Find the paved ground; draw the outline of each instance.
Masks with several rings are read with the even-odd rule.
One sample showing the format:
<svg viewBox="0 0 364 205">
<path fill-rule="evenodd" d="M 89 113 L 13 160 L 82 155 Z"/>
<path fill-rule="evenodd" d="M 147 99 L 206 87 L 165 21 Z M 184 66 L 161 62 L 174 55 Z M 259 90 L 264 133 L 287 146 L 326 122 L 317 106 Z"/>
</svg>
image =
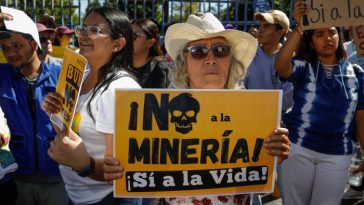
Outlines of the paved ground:
<svg viewBox="0 0 364 205">
<path fill-rule="evenodd" d="M 264 205 L 282 205 L 282 203 L 281 198 L 278 198 L 278 199 L 271 196 L 264 196 L 262 200 Z M 347 199 L 346 200 L 342 200 L 342 201 L 341 205 L 364 205 L 364 199 L 360 200 L 354 200 L 356 199 L 351 200 Z"/>
</svg>

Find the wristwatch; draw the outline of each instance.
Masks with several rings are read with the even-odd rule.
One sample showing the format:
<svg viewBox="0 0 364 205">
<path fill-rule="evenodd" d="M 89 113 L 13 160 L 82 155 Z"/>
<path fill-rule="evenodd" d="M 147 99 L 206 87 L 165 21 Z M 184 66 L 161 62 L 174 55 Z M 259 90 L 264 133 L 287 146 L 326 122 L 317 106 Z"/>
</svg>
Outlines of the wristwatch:
<svg viewBox="0 0 364 205">
<path fill-rule="evenodd" d="M 95 159 L 90 156 L 90 162 L 89 166 L 85 168 L 78 171 L 77 172 L 78 175 L 82 177 L 86 177 L 95 172 Z"/>
</svg>

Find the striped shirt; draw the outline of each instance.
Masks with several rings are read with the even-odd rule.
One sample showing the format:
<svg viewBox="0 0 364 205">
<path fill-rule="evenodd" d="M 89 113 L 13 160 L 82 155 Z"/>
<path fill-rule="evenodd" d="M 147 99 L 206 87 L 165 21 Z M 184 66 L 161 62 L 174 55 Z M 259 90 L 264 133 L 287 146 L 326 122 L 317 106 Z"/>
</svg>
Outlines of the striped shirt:
<svg viewBox="0 0 364 205">
<path fill-rule="evenodd" d="M 323 66 L 318 60 L 310 63 L 304 60 L 292 59 L 293 71 L 288 80 L 294 84 L 294 104 L 292 110 L 285 115 L 283 119 L 285 124 L 289 130 L 289 136 L 291 141 L 296 144 L 320 153 L 336 155 L 344 155 L 352 153 L 352 144 L 351 140 L 354 130 L 354 122 L 355 110 L 364 109 L 364 73 L 361 67 L 346 61 L 340 60 L 339 64 L 332 67 L 332 72 L 329 77 Z"/>
</svg>

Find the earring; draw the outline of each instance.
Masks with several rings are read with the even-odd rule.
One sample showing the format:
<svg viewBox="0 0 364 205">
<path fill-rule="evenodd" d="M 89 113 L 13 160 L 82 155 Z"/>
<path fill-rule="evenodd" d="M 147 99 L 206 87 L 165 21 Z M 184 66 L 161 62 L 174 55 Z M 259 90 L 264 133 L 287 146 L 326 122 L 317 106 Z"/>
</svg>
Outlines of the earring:
<svg viewBox="0 0 364 205">
<path fill-rule="evenodd" d="M 114 51 L 117 51 L 118 49 L 119 48 L 114 48 Z"/>
</svg>

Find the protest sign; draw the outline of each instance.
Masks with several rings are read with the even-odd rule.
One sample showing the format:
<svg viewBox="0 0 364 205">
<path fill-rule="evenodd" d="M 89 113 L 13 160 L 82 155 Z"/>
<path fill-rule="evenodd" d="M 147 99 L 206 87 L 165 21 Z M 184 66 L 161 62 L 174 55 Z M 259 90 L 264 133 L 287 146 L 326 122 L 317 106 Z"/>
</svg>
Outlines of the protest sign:
<svg viewBox="0 0 364 205">
<path fill-rule="evenodd" d="M 332 27 L 336 27 L 352 25 L 362 25 L 364 20 L 364 0 L 307 0 L 306 3 L 310 9 L 307 15 L 303 16 L 302 23 L 304 30 L 311 29 Z"/>
<path fill-rule="evenodd" d="M 65 48 L 66 48 L 70 49 L 74 51 L 78 50 L 78 48 L 76 47 L 65 47 L 57 46 L 53 45 L 52 53 L 50 55 L 54 57 L 60 58 L 64 58 Z"/>
<path fill-rule="evenodd" d="M 115 195 L 119 197 L 161 197 L 189 195 L 208 195 L 262 192 L 272 192 L 274 187 L 274 172 L 276 164 L 276 158 L 268 154 L 262 147 L 263 141 L 275 128 L 279 126 L 281 105 L 281 91 L 264 91 L 190 90 L 121 90 L 116 90 L 114 150 L 115 156 L 120 162 L 124 168 L 124 176 L 114 183 Z"/>
<path fill-rule="evenodd" d="M 0 63 L 7 63 L 7 61 L 2 51 L 0 51 Z"/>
<path fill-rule="evenodd" d="M 352 37 L 354 41 L 356 50 L 357 58 L 363 58 L 364 56 L 364 26 L 363 25 L 357 26 L 352 27 L 351 33 L 352 31 Z"/>
<path fill-rule="evenodd" d="M 51 121 L 54 123 L 62 130 L 66 129 L 67 130 L 69 129 L 73 120 L 74 115 L 78 97 L 85 69 L 86 69 L 87 61 L 84 57 L 78 54 L 71 50 L 66 48 L 64 52 L 64 57 L 62 67 L 56 88 L 56 92 L 60 94 L 63 98 L 62 103 L 62 109 L 60 113 L 54 114 L 51 115 Z"/>
</svg>

